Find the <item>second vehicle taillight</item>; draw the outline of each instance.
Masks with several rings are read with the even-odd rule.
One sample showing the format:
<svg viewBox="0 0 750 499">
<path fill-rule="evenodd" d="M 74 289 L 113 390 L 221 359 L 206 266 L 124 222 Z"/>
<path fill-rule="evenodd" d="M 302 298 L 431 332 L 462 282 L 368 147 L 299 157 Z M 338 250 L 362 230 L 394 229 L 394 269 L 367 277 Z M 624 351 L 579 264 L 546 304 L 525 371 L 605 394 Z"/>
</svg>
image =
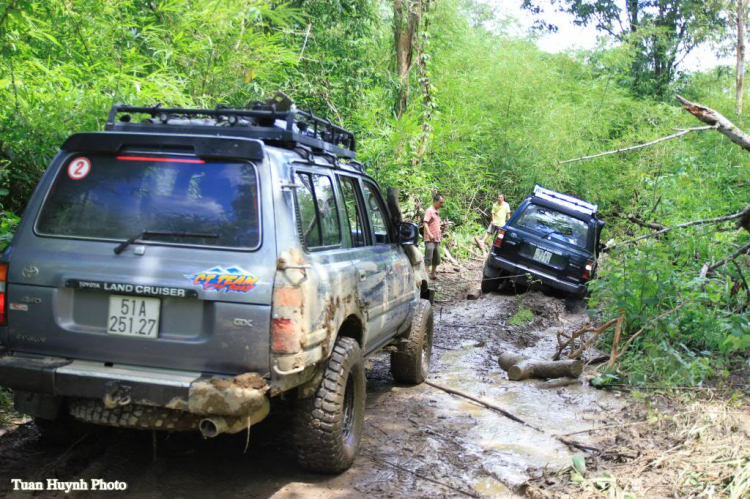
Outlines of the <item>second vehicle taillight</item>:
<svg viewBox="0 0 750 499">
<path fill-rule="evenodd" d="M 0 263 L 0 325 L 5 327 L 7 318 L 6 311 L 6 290 L 7 282 L 8 264 L 4 263 Z"/>
<path fill-rule="evenodd" d="M 595 262 L 590 260 L 586 262 L 582 276 L 583 279 L 589 279 L 592 277 L 594 270 L 595 266 Z"/>
<path fill-rule="evenodd" d="M 494 240 L 493 245 L 499 249 L 502 245 L 506 231 L 502 229 L 498 229 L 497 234 Z"/>
</svg>

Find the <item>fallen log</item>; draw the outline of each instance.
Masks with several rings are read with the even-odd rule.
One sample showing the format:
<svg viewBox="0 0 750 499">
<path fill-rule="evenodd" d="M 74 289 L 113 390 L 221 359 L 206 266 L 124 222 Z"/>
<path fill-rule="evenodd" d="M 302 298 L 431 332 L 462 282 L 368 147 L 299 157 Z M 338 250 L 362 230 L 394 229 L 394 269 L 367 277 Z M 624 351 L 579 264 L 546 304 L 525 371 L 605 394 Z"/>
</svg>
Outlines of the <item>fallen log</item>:
<svg viewBox="0 0 750 499">
<path fill-rule="evenodd" d="M 513 365 L 519 363 L 527 358 L 517 354 L 509 352 L 504 352 L 500 354 L 500 355 L 498 360 L 501 368 L 507 372 Z"/>
<path fill-rule="evenodd" d="M 509 379 L 514 381 L 532 378 L 546 379 L 567 377 L 576 378 L 582 373 L 583 367 L 581 362 L 577 360 L 543 361 L 530 360 L 525 360 L 510 367 L 507 372 Z"/>
<path fill-rule="evenodd" d="M 570 378 L 576 378 L 582 373 L 583 367 L 582 363 L 577 360 L 569 360 L 549 361 L 528 359 L 522 356 L 507 352 L 505 352 L 499 356 L 499 363 L 502 369 L 508 373 L 508 378 L 515 381 L 532 378 L 545 379 L 569 377 Z"/>
</svg>

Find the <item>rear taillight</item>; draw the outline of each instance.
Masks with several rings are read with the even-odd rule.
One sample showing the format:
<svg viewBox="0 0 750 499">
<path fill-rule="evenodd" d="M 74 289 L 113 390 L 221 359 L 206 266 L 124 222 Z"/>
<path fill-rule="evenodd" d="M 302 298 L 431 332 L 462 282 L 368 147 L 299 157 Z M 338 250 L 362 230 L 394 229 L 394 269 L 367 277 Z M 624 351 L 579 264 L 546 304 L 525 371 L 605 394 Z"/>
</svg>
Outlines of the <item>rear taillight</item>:
<svg viewBox="0 0 750 499">
<path fill-rule="evenodd" d="M 499 249 L 502 245 L 506 231 L 502 229 L 498 229 L 497 234 L 494 240 L 493 245 Z"/>
<path fill-rule="evenodd" d="M 592 277 L 595 266 L 595 262 L 590 260 L 586 262 L 582 276 L 583 279 L 589 279 Z"/>
<path fill-rule="evenodd" d="M 0 263 L 0 326 L 5 326 L 7 317 L 6 312 L 6 291 L 7 281 L 8 263 Z"/>
</svg>

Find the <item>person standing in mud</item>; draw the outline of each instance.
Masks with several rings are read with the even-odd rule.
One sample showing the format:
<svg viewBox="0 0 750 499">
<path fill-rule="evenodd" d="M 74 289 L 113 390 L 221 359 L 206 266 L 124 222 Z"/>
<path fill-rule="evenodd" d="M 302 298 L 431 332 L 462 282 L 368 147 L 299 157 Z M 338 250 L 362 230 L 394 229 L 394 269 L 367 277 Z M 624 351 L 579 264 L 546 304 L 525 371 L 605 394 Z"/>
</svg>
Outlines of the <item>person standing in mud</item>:
<svg viewBox="0 0 750 499">
<path fill-rule="evenodd" d="M 440 251 L 439 246 L 441 235 L 439 210 L 444 203 L 444 198 L 440 193 L 433 195 L 433 204 L 427 209 L 423 220 L 425 247 L 425 268 L 432 266 L 430 277 L 433 280 L 437 278 L 436 273 L 437 266 L 440 264 Z"/>
<path fill-rule="evenodd" d="M 486 232 L 481 239 L 475 238 L 484 252 L 484 247 L 485 241 L 488 236 L 493 236 L 498 229 L 506 224 L 510 217 L 511 213 L 509 204 L 505 201 L 504 194 L 500 193 L 498 196 L 497 201 L 492 207 L 492 220 Z"/>
</svg>

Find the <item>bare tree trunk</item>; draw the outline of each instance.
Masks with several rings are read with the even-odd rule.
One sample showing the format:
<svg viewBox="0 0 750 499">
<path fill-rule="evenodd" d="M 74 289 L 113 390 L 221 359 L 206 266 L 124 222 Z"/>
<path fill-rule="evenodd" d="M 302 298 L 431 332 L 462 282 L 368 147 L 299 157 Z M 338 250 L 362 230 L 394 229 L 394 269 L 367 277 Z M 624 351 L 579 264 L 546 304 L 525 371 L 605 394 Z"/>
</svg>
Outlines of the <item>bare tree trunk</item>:
<svg viewBox="0 0 750 499">
<path fill-rule="evenodd" d="M 745 62 L 745 17 L 744 0 L 737 0 L 737 45 L 736 54 L 737 58 L 736 69 L 736 111 L 738 115 L 742 113 L 743 101 L 744 68 Z"/>
<path fill-rule="evenodd" d="M 409 95 L 409 75 L 412 67 L 415 35 L 421 21 L 422 5 L 422 0 L 393 0 L 394 24 L 394 34 L 396 54 L 396 68 L 400 86 L 397 107 L 397 114 L 400 119 L 407 107 Z"/>
</svg>

